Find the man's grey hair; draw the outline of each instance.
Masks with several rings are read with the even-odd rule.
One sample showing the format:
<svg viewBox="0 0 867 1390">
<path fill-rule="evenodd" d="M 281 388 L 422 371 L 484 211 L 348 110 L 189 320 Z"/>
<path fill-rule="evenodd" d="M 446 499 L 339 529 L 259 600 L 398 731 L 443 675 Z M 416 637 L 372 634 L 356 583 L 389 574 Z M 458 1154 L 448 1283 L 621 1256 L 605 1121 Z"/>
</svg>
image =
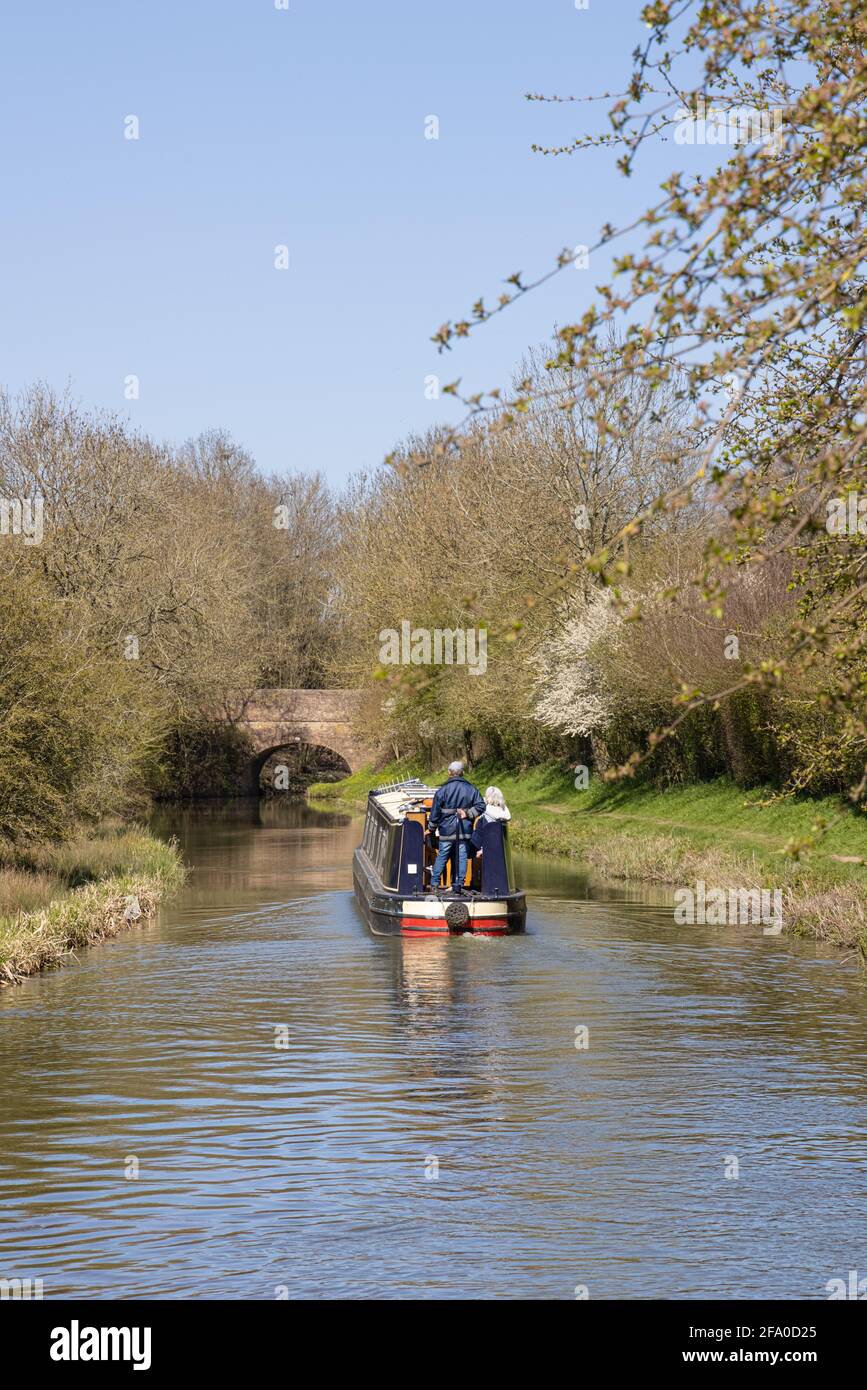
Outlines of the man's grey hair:
<svg viewBox="0 0 867 1390">
<path fill-rule="evenodd" d="M 463 774 L 464 769 L 464 763 L 458 759 L 449 764 L 448 771 L 451 776 Z"/>
</svg>

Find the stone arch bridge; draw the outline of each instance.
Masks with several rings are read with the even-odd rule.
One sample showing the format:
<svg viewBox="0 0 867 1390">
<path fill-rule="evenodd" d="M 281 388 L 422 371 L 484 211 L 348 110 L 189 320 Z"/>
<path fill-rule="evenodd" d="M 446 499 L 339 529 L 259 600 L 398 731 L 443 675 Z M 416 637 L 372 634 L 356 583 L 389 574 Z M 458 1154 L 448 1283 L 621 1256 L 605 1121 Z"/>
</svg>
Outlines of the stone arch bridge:
<svg viewBox="0 0 867 1390">
<path fill-rule="evenodd" d="M 377 750 L 355 732 L 366 698 L 365 692 L 345 689 L 257 689 L 226 703 L 222 716 L 249 737 L 255 753 L 249 768 L 249 790 L 258 791 L 261 771 L 270 756 L 283 748 L 306 744 L 325 748 L 339 755 L 352 773 L 376 760 Z"/>
</svg>

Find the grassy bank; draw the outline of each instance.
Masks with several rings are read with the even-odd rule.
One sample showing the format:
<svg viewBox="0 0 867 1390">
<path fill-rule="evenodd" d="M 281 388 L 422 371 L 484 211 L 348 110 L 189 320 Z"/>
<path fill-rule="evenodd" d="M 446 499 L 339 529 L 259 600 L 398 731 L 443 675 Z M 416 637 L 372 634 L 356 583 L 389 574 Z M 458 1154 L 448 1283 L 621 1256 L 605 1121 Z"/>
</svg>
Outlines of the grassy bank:
<svg viewBox="0 0 867 1390">
<path fill-rule="evenodd" d="M 572 775 L 556 765 L 544 765 L 517 775 L 487 763 L 473 769 L 473 780 L 483 788 L 491 781 L 502 788 L 513 815 L 512 842 L 518 849 L 577 858 L 602 877 L 687 887 L 702 879 L 709 887 L 782 889 L 784 929 L 854 950 L 867 959 L 867 818 L 836 798 L 786 800 L 767 804 L 770 792 L 741 790 L 724 781 L 661 790 L 627 784 L 613 787 L 595 781 L 584 791 L 575 790 Z M 417 764 L 396 764 L 377 773 L 361 772 L 336 784 L 311 787 L 310 796 L 362 805 L 370 787 L 396 776 L 432 776 Z M 445 772 L 439 771 L 432 780 L 444 780 Z"/>
<path fill-rule="evenodd" d="M 38 846 L 24 850 L 0 849 L 0 985 L 13 983 L 65 958 L 86 945 L 117 935 L 120 930 L 153 916 L 160 899 L 181 886 L 186 875 L 176 846 L 157 839 L 142 829 L 110 826 L 97 833 L 84 834 L 58 846 Z"/>
</svg>

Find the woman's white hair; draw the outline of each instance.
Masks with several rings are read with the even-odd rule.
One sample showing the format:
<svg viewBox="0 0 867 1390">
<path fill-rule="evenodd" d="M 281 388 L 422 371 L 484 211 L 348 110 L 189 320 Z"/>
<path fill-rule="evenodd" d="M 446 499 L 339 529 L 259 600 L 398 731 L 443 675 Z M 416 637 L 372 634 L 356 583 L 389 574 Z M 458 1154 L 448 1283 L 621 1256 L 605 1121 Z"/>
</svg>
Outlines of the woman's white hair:
<svg viewBox="0 0 867 1390">
<path fill-rule="evenodd" d="M 489 786 L 485 792 L 484 799 L 487 804 L 496 806 L 505 809 L 505 801 L 504 796 L 501 790 L 494 786 Z"/>
</svg>

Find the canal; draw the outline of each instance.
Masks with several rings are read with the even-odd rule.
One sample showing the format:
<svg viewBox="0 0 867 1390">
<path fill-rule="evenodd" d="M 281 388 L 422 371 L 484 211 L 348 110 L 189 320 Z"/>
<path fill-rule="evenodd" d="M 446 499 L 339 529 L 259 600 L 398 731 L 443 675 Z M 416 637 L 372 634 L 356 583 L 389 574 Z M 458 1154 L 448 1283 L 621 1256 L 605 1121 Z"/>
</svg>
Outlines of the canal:
<svg viewBox="0 0 867 1390">
<path fill-rule="evenodd" d="M 570 864 L 515 857 L 519 878 L 530 894 L 527 936 L 506 939 L 390 940 L 370 936 L 352 901 L 350 865 L 361 822 L 299 803 L 249 803 L 159 815 L 159 833 L 177 834 L 193 871 L 188 886 L 154 923 L 84 953 L 78 962 L 0 993 L 3 1074 L 0 1122 L 0 1278 L 42 1278 L 45 1297 L 122 1298 L 434 1297 L 511 1298 L 827 1298 L 826 1282 L 867 1268 L 867 984 L 855 968 L 817 946 L 746 929 L 675 926 L 669 905 L 593 886 Z"/>
</svg>

